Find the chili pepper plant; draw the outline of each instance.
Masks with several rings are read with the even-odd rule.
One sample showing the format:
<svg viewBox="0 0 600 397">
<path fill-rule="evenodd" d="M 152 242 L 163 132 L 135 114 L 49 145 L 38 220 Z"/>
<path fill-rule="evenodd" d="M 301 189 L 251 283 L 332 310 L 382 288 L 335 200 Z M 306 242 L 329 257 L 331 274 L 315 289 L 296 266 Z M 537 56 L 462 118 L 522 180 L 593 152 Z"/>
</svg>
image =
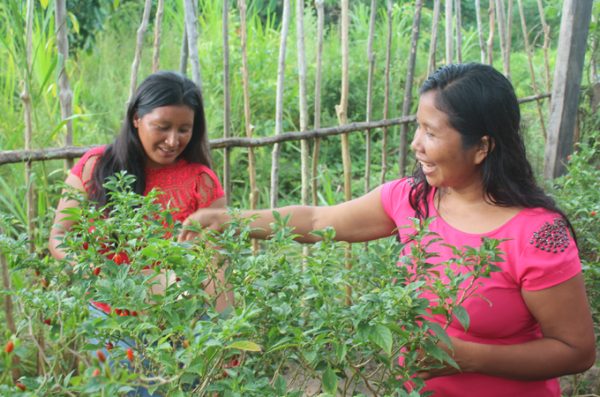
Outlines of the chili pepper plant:
<svg viewBox="0 0 600 397">
<path fill-rule="evenodd" d="M 456 365 L 441 344 L 450 345 L 444 326 L 427 321 L 432 313 L 444 315 L 448 323 L 454 319 L 468 328 L 468 314 L 460 305 L 476 291 L 476 278 L 488 276 L 502 258 L 496 240 L 484 240 L 480 248 L 454 247 L 455 258 L 447 263 L 450 284 L 442 284 L 428 270 L 435 255 L 428 247 L 439 238 L 428 230 L 428 222 L 414 222 L 415 231 L 408 256 L 399 257 L 401 246 L 395 237 L 352 246 L 334 241 L 335 230 L 329 229 L 314 232 L 323 239 L 304 252 L 286 218 L 275 214 L 274 234 L 254 251 L 248 220 L 243 220 L 232 211 L 232 220 L 221 234 L 198 229 L 198 240 L 182 243 L 175 240 L 181 226 L 156 203 L 157 191 L 143 197 L 132 192 L 132 177 L 122 173 L 105 184 L 110 196 L 109 204 L 98 208 L 75 192 L 66 193 L 80 205 L 66 212 L 76 225 L 66 233 L 61 245 L 68 254 L 64 260 L 29 255 L 24 237 L 1 240 L 11 274 L 16 332 L 2 331 L 2 346 L 11 340 L 10 349 L 4 349 L 0 390 L 3 395 L 30 395 L 112 396 L 134 391 L 141 387 L 164 396 L 300 396 L 310 393 L 325 395 L 365 395 L 418 396 L 423 383 L 412 375 L 428 366 Z M 204 291 L 208 282 L 216 283 L 216 295 L 233 289 L 236 302 L 222 313 L 215 309 L 215 295 Z M 110 312 L 99 315 L 89 302 L 110 303 Z M 158 276 L 166 280 L 164 294 L 151 293 Z M 427 289 L 440 298 L 435 306 L 420 296 Z M 225 268 L 225 282 L 219 282 L 216 274 Z M 408 274 L 406 263 L 416 267 L 416 274 Z M 458 265 L 464 272 L 450 271 Z"/>
</svg>

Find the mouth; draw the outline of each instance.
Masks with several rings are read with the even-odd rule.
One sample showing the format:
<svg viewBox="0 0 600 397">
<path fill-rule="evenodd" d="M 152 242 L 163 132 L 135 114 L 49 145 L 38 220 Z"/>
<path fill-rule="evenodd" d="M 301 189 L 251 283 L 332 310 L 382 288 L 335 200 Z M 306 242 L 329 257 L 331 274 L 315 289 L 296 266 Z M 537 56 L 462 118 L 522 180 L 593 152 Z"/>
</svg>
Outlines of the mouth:
<svg viewBox="0 0 600 397">
<path fill-rule="evenodd" d="M 162 147 L 158 147 L 159 152 L 164 156 L 168 157 L 172 157 L 177 155 L 177 150 L 171 149 L 167 149 Z"/>
<path fill-rule="evenodd" d="M 433 172 L 435 168 L 435 166 L 433 163 L 429 163 L 421 160 L 417 160 L 420 166 L 420 167 L 424 174 L 429 174 Z"/>
</svg>

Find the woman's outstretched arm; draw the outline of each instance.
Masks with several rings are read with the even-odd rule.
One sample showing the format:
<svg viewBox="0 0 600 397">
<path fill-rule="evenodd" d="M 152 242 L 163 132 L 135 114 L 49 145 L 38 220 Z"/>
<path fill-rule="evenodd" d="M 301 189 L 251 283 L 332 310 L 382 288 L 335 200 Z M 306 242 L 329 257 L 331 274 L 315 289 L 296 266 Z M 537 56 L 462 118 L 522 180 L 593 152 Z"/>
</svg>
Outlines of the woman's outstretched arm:
<svg viewBox="0 0 600 397">
<path fill-rule="evenodd" d="M 368 241 L 393 235 L 396 227 L 393 221 L 384 210 L 381 201 L 381 186 L 364 195 L 351 201 L 331 206 L 290 206 L 274 209 L 269 209 L 242 211 L 240 215 L 243 219 L 254 218 L 250 225 L 254 230 L 250 237 L 261 239 L 267 239 L 272 233 L 271 225 L 274 221 L 273 212 L 277 212 L 284 216 L 290 216 L 289 225 L 294 228 L 294 233 L 299 235 L 298 241 L 307 243 L 316 242 L 320 238 L 310 232 L 331 227 L 336 231 L 335 239 L 339 241 L 356 242 Z M 202 227 L 220 231 L 230 219 L 229 211 L 218 209 L 201 209 L 189 216 L 184 223 L 184 228 L 179 237 L 180 242 L 195 238 L 195 233 L 185 227 L 194 224 L 198 224 Z"/>
</svg>

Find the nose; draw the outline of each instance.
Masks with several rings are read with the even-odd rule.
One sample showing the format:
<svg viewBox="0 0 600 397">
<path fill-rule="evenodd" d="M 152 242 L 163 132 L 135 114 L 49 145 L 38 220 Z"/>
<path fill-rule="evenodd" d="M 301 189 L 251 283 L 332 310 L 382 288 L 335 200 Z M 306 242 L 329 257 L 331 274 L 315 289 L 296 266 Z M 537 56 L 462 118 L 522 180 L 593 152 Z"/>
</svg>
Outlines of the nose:
<svg viewBox="0 0 600 397">
<path fill-rule="evenodd" d="M 421 134 L 420 129 L 418 126 L 415 130 L 413 138 L 410 145 L 412 151 L 415 152 L 417 151 L 420 145 Z"/>
<path fill-rule="evenodd" d="M 169 131 L 165 140 L 165 143 L 170 147 L 175 147 L 177 144 L 177 135 L 176 131 L 170 130 L 172 131 Z"/>
</svg>

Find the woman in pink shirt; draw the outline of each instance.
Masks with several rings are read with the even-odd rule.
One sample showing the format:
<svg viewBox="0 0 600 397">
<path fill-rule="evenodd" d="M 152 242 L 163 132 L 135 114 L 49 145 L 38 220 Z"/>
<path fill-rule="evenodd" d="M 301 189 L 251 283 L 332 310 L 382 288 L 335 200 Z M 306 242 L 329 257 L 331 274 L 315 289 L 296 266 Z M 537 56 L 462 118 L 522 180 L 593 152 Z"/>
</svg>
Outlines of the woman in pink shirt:
<svg viewBox="0 0 600 397">
<path fill-rule="evenodd" d="M 433 396 L 480 397 L 560 397 L 558 376 L 586 371 L 595 361 L 595 337 L 573 230 L 566 217 L 535 182 L 520 132 L 520 110 L 512 85 L 505 77 L 490 66 L 473 63 L 441 67 L 421 87 L 417 118 L 417 126 L 411 146 L 416 159 L 416 171 L 412 177 L 389 182 L 354 200 L 329 207 L 293 206 L 276 209 L 283 215 L 290 215 L 290 223 L 301 242 L 314 242 L 319 238 L 310 232 L 328 227 L 335 228 L 337 240 L 351 242 L 369 241 L 398 233 L 402 243 L 410 238 L 409 218 L 434 218 L 429 228 L 444 240 L 432 246 L 441 263 L 453 255 L 444 244 L 478 247 L 483 237 L 505 240 L 500 245 L 505 261 L 497 265 L 502 269 L 483 279 L 477 293 L 485 298 L 471 297 L 463 304 L 470 317 L 470 326 L 467 331 L 455 320 L 446 329 L 452 342 L 451 354 L 461 368 L 425 369 L 416 375 L 426 380 L 425 391 L 433 392 Z M 252 238 L 269 238 L 273 209 L 242 212 L 243 217 L 254 216 Z M 198 210 L 185 223 L 198 222 L 204 226 L 219 230 L 229 217 L 224 210 Z M 193 239 L 194 232 L 183 231 L 180 240 Z M 446 320 L 432 317 L 444 325 Z"/>
</svg>

